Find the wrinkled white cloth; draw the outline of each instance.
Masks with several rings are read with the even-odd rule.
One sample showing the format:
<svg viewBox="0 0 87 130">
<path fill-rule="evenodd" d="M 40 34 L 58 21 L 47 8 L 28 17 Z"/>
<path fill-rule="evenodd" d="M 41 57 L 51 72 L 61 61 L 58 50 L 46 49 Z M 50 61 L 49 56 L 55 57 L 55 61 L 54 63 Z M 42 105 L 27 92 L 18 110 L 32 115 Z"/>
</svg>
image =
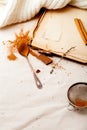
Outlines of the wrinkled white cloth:
<svg viewBox="0 0 87 130">
<path fill-rule="evenodd" d="M 0 28 L 5 26 L 8 25 L 15 23 L 22 22 L 30 19 L 36 15 L 40 10 L 43 6 L 44 7 L 48 9 L 57 9 L 62 8 L 66 6 L 68 4 L 81 8 L 87 9 L 87 0 L 0 0 Z"/>
</svg>

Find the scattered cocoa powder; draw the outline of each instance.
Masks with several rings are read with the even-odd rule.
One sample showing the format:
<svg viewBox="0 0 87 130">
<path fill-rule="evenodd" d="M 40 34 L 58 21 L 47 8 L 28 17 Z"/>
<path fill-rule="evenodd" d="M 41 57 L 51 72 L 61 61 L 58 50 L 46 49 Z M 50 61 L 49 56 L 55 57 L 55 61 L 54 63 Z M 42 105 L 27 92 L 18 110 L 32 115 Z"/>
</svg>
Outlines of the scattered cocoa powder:
<svg viewBox="0 0 87 130">
<path fill-rule="evenodd" d="M 8 45 L 9 55 L 6 57 L 10 60 L 16 60 L 17 58 L 14 53 L 19 50 L 16 49 L 19 47 L 21 47 L 19 49 L 23 50 L 22 47 L 25 47 L 23 46 L 29 44 L 31 39 L 30 39 L 29 35 L 29 31 L 28 31 L 24 33 L 23 29 L 21 29 L 19 34 L 15 34 L 15 38 L 16 37 L 14 41 L 9 41 L 11 40 L 8 41 L 9 47 Z M 26 52 L 25 51 L 25 53 L 26 53 Z"/>
<path fill-rule="evenodd" d="M 12 53 L 10 54 L 6 57 L 10 60 L 16 60 L 18 58 Z"/>
</svg>

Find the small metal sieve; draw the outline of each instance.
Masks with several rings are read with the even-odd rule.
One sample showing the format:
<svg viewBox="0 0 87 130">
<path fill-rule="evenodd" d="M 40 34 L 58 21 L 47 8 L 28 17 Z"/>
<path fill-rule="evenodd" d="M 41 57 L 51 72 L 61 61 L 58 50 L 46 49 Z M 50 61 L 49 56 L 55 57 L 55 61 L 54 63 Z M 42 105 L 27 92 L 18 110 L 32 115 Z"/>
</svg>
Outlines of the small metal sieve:
<svg viewBox="0 0 87 130">
<path fill-rule="evenodd" d="M 78 82 L 74 84 L 69 87 L 67 94 L 68 99 L 70 104 L 76 108 L 80 109 L 85 108 L 87 108 L 87 83 L 83 82 Z"/>
</svg>

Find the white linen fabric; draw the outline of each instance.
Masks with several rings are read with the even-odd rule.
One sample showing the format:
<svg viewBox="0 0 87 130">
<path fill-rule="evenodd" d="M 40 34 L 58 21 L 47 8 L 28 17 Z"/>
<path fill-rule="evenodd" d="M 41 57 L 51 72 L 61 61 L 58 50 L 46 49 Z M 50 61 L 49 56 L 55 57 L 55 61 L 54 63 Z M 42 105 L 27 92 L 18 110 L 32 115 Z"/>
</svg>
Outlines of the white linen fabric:
<svg viewBox="0 0 87 130">
<path fill-rule="evenodd" d="M 44 7 L 48 9 L 57 9 L 62 8 L 66 6 L 68 4 L 81 8 L 87 9 L 87 0 L 0 0 L 0 27 L 5 27 L 3 26 L 9 25 L 15 23 L 22 22 L 30 19 L 36 15 L 40 10 L 43 6 Z"/>
</svg>

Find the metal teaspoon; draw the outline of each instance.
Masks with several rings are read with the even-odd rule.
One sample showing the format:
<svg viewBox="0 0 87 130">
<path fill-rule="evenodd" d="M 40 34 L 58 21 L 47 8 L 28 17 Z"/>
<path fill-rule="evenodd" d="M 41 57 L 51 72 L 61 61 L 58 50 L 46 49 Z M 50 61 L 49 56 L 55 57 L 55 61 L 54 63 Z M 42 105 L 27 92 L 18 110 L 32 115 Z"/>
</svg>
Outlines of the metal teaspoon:
<svg viewBox="0 0 87 130">
<path fill-rule="evenodd" d="M 25 57 L 30 67 L 34 77 L 35 81 L 36 84 L 39 89 L 43 88 L 42 87 L 42 84 L 38 77 L 37 76 L 32 66 L 28 57 L 28 56 L 30 49 L 29 45 L 27 44 L 19 44 L 17 45 L 17 49 L 19 53 L 19 54 Z"/>
</svg>

